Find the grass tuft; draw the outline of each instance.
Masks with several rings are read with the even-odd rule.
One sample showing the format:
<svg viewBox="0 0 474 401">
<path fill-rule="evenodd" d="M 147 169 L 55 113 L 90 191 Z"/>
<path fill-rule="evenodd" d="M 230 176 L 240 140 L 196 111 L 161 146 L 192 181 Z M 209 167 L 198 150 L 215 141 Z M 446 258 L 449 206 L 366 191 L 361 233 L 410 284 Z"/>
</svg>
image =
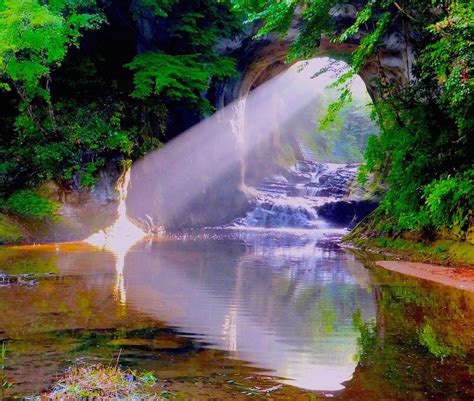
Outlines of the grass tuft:
<svg viewBox="0 0 474 401">
<path fill-rule="evenodd" d="M 48 399 L 52 399 L 71 400 L 81 398 L 96 399 L 119 400 L 155 400 L 159 401 L 169 399 L 161 396 L 156 390 L 156 385 L 159 381 L 151 372 L 145 372 L 139 373 L 130 369 L 122 370 L 119 366 L 112 367 L 99 364 L 89 366 L 71 367 L 66 371 L 65 376 L 54 385 L 52 391 L 44 396 Z"/>
</svg>

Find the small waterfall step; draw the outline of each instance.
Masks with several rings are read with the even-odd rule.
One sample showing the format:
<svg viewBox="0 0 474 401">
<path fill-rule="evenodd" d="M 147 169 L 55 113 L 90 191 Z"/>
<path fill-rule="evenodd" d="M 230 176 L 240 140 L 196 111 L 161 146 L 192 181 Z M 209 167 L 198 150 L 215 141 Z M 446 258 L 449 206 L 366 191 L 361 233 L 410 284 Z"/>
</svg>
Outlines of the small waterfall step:
<svg viewBox="0 0 474 401">
<path fill-rule="evenodd" d="M 244 217 L 237 220 L 234 224 L 238 226 L 275 228 L 280 227 L 303 228 L 323 228 L 328 226 L 317 214 L 317 209 L 326 203 L 343 197 L 346 193 L 357 172 L 358 165 L 337 164 L 329 163 L 320 163 L 310 160 L 298 160 L 293 168 L 284 175 L 274 175 L 265 180 L 257 189 L 259 193 L 256 202 L 255 208 Z"/>
</svg>

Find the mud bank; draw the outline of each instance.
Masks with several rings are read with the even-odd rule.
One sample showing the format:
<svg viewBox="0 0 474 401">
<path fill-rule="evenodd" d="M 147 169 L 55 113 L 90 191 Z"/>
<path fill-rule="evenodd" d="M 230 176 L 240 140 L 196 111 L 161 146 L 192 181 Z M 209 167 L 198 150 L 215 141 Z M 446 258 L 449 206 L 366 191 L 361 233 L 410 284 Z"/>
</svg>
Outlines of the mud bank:
<svg viewBox="0 0 474 401">
<path fill-rule="evenodd" d="M 411 276 L 438 283 L 448 286 L 467 291 L 474 292 L 474 269 L 466 268 L 460 268 L 446 267 L 429 264 L 408 262 L 390 261 L 377 261 L 376 265 L 388 270 Z"/>
</svg>

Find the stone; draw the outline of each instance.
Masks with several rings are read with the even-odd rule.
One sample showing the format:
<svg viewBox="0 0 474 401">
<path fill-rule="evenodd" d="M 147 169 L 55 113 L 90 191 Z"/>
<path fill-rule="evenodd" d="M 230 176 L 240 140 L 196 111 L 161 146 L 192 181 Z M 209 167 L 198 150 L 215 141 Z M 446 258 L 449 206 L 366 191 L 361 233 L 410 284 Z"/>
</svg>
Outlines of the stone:
<svg viewBox="0 0 474 401">
<path fill-rule="evenodd" d="M 322 218 L 338 226 L 343 227 L 353 228 L 364 218 L 374 210 L 378 206 L 378 202 L 371 200 L 363 200 L 359 201 L 349 200 L 342 200 L 340 201 L 330 202 L 323 205 L 318 209 L 318 215 Z"/>
</svg>

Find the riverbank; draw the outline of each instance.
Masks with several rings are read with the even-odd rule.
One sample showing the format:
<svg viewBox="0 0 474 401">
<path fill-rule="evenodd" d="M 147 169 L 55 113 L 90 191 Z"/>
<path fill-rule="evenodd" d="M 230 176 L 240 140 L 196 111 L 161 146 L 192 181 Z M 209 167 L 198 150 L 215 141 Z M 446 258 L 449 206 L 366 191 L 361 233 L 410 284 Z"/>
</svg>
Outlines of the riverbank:
<svg viewBox="0 0 474 401">
<path fill-rule="evenodd" d="M 474 293 L 474 269 L 468 268 L 454 268 L 422 263 L 391 261 L 379 261 L 374 263 L 381 268 L 395 272 L 433 282 Z"/>
<path fill-rule="evenodd" d="M 410 262 L 427 263 L 445 266 L 452 266 L 474 268 L 474 245 L 467 242 L 448 240 L 437 240 L 429 243 L 384 237 L 365 238 L 360 236 L 355 236 L 353 232 L 343 239 L 346 246 L 381 255 L 394 259 Z"/>
<path fill-rule="evenodd" d="M 0 245 L 4 245 L 17 244 L 24 242 L 26 239 L 23 228 L 12 218 L 4 214 L 0 213 Z"/>
</svg>

